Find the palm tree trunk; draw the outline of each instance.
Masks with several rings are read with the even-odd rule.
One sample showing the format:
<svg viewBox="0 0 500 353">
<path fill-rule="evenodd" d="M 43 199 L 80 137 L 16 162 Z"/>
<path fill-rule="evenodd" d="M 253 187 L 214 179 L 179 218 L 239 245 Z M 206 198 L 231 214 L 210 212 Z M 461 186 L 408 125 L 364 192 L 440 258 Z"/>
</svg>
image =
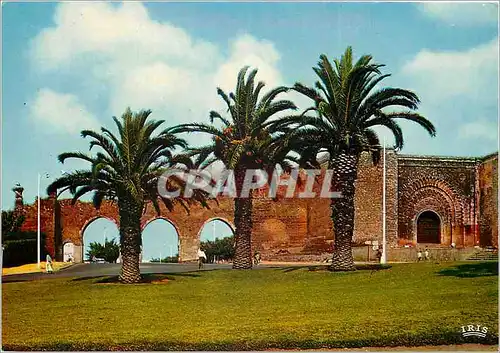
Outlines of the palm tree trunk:
<svg viewBox="0 0 500 353">
<path fill-rule="evenodd" d="M 352 240 L 354 228 L 354 222 L 355 210 L 354 206 L 355 184 L 357 177 L 357 165 L 359 157 L 357 154 L 340 153 L 330 161 L 330 166 L 334 171 L 333 182 L 335 189 L 342 193 L 342 198 L 331 200 L 331 205 L 334 236 L 334 248 L 332 262 L 332 269 L 335 271 L 353 271 L 355 268 L 352 253 Z"/>
<path fill-rule="evenodd" d="M 235 184 L 238 196 L 235 200 L 234 220 L 236 229 L 235 230 L 236 234 L 235 235 L 236 243 L 235 254 L 233 262 L 233 269 L 252 269 L 251 241 L 252 229 L 252 210 L 253 206 L 252 193 L 250 189 L 249 198 L 240 198 L 241 190 L 243 185 L 245 173 L 245 169 L 239 169 L 235 171 Z"/>
<path fill-rule="evenodd" d="M 142 213 L 142 204 L 126 199 L 124 200 L 119 200 L 120 224 L 120 242 L 122 258 L 122 266 L 119 278 L 120 282 L 129 284 L 140 282 L 141 278 L 139 265 L 139 261 L 141 238 L 141 230 L 140 221 Z"/>
</svg>

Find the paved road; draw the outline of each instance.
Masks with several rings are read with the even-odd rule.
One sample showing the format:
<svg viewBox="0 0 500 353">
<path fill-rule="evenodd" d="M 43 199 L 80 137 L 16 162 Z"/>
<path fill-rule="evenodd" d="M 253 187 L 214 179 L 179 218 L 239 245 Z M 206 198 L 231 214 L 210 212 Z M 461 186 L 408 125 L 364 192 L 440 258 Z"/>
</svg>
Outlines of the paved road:
<svg viewBox="0 0 500 353">
<path fill-rule="evenodd" d="M 43 273 L 37 273 L 19 274 L 2 276 L 2 282 L 6 283 L 11 282 L 26 281 L 53 278 L 74 277 L 94 277 L 119 275 L 122 264 L 76 264 L 70 267 L 51 274 Z M 176 273 L 198 271 L 198 267 L 197 263 L 170 264 L 148 263 L 142 263 L 140 269 L 142 274 L 161 273 Z M 206 264 L 203 270 L 224 269 L 230 269 L 232 264 Z M 279 265 L 270 265 L 260 264 L 257 268 L 284 267 Z"/>
</svg>

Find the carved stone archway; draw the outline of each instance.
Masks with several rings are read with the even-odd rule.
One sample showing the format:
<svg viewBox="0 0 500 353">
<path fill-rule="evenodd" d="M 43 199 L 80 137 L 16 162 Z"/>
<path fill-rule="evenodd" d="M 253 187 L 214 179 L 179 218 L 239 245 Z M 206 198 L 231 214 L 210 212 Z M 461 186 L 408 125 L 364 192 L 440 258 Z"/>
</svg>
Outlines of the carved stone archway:
<svg viewBox="0 0 500 353">
<path fill-rule="evenodd" d="M 450 245 L 453 241 L 457 244 L 462 244 L 463 240 L 463 203 L 460 197 L 445 181 L 428 177 L 424 177 L 404 187 L 400 196 L 399 213 L 400 230 L 407 231 L 406 238 L 411 239 L 414 244 L 421 241 L 418 240 L 418 221 L 419 217 L 423 212 L 430 211 L 436 214 L 439 219 L 440 235 L 440 242 L 435 242 L 444 245 Z"/>
</svg>

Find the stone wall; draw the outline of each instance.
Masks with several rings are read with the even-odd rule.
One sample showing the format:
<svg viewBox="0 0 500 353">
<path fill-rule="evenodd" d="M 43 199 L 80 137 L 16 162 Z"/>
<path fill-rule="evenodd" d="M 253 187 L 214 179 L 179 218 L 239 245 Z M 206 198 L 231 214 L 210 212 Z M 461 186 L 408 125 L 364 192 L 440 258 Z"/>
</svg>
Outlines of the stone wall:
<svg viewBox="0 0 500 353">
<path fill-rule="evenodd" d="M 441 246 L 448 247 L 453 242 L 459 247 L 472 247 L 477 244 L 497 246 L 498 242 L 498 182 L 497 157 L 491 156 L 482 161 L 472 158 L 455 158 L 399 155 L 392 150 L 386 150 L 386 193 L 386 221 L 389 259 L 393 251 L 406 244 L 417 245 L 416 223 L 420 212 L 431 210 L 441 218 Z M 269 199 L 267 187 L 255 192 L 253 219 L 253 248 L 258 250 L 264 259 L 291 256 L 307 257 L 323 256 L 332 252 L 334 239 L 329 199 L 314 198 L 304 199 L 296 197 L 305 187 L 303 175 L 294 199 L 285 199 L 286 186 L 279 187 L 277 199 Z M 96 210 L 91 203 L 78 201 L 74 204 L 68 199 L 57 200 L 52 196 L 41 201 L 42 232 L 47 234 L 47 251 L 58 259 L 62 259 L 62 247 L 67 242 L 72 242 L 76 248 L 75 260 L 81 260 L 83 251 L 83 234 L 87 226 L 97 218 L 106 218 L 119 225 L 118 211 L 115 203 L 105 201 L 100 209 Z M 177 229 L 179 240 L 179 261 L 195 261 L 202 228 L 210 220 L 219 219 L 225 222 L 234 230 L 234 201 L 223 197 L 209 202 L 209 210 L 195 204 L 188 213 L 181 206 L 170 212 L 161 203 L 161 212 L 159 216 L 149 204 L 141 221 L 143 228 L 151 221 L 158 218 L 166 219 Z M 358 165 L 358 179 L 356 183 L 354 243 L 359 245 L 368 240 L 382 241 L 382 160 L 376 167 L 368 154 L 363 154 Z M 37 202 L 32 205 L 17 204 L 17 209 L 27 217 L 22 229 L 36 231 Z M 323 179 L 322 175 L 314 186 L 314 191 L 320 193 Z M 361 246 L 355 253 L 364 258 L 366 249 Z"/>
<path fill-rule="evenodd" d="M 441 245 L 449 245 L 454 242 L 458 247 L 465 246 L 474 246 L 478 241 L 478 237 L 475 216 L 477 212 L 476 183 L 476 174 L 477 160 L 472 158 L 437 157 L 421 156 L 411 156 L 399 155 L 398 161 L 399 210 L 398 231 L 401 245 L 408 243 L 415 245 L 418 241 L 417 232 L 417 221 L 420 214 L 425 211 L 431 211 L 437 214 L 441 221 Z"/>
<path fill-rule="evenodd" d="M 482 246 L 491 246 L 498 247 L 498 155 L 494 154 L 486 157 L 478 167 L 479 201 L 479 222 L 480 244 Z"/>
<path fill-rule="evenodd" d="M 46 244 L 45 246 L 48 253 L 53 257 L 56 251 L 57 245 L 55 237 L 55 215 L 54 200 L 50 198 L 40 200 L 40 223 L 41 233 L 46 234 Z M 37 232 L 37 224 L 38 204 L 37 200 L 31 205 L 16 204 L 16 211 L 21 213 L 25 216 L 25 221 L 21 227 L 21 231 L 28 231 Z M 45 257 L 45 254 L 41 255 Z"/>
<path fill-rule="evenodd" d="M 478 250 L 474 248 L 429 248 L 429 260 L 438 262 L 445 261 L 464 261 Z M 331 253 L 325 252 L 320 254 L 285 254 L 278 256 L 270 256 L 264 259 L 265 261 L 296 262 L 306 262 L 315 263 L 319 262 L 324 263 L 331 262 Z M 387 262 L 417 262 L 417 248 L 408 248 L 401 247 L 397 248 L 391 248 L 387 249 Z M 376 253 L 371 246 L 356 246 L 352 249 L 354 261 L 363 262 L 373 262 L 378 261 Z"/>
<path fill-rule="evenodd" d="M 358 170 L 358 179 L 356 183 L 355 206 L 356 211 L 354 233 L 354 242 L 358 244 L 363 244 L 368 240 L 375 240 L 382 241 L 383 219 L 383 159 L 375 166 L 369 154 L 363 153 L 360 160 Z M 392 148 L 386 151 L 386 236 L 389 244 L 396 244 L 398 236 L 397 232 L 398 212 L 397 192 L 398 188 L 397 170 L 398 162 L 397 156 Z"/>
</svg>

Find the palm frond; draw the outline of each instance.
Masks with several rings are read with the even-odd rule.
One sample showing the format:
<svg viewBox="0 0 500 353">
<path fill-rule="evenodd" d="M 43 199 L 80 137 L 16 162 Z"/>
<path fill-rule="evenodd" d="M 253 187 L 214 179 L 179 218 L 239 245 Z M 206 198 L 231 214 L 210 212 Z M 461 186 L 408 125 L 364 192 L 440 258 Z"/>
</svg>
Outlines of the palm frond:
<svg viewBox="0 0 500 353">
<path fill-rule="evenodd" d="M 306 116 L 288 117 L 270 125 L 270 129 L 273 133 L 283 131 L 287 128 L 317 130 L 323 132 L 315 134 L 322 139 L 311 139 L 302 141 L 308 148 L 296 148 L 301 153 L 306 153 L 310 155 L 321 150 L 328 151 L 331 156 L 341 152 L 350 153 L 358 153 L 362 151 L 370 151 L 375 160 L 379 157 L 378 145 L 378 135 L 370 127 L 378 125 L 388 127 L 395 137 L 397 148 L 402 148 L 404 142 L 402 129 L 394 120 L 403 119 L 415 122 L 423 127 L 431 136 L 435 136 L 435 126 L 424 117 L 414 112 L 418 107 L 420 100 L 414 92 L 400 88 L 386 87 L 375 89 L 383 80 L 391 75 L 381 73 L 382 64 L 374 63 L 371 55 L 363 55 L 354 64 L 352 47 L 348 47 L 340 58 L 330 62 L 326 55 L 320 55 L 317 65 L 313 70 L 319 79 L 315 84 L 315 88 L 309 88 L 306 84 L 296 83 L 293 89 L 312 100 L 313 107 L 307 108 L 307 112 L 314 111 L 317 115 L 316 120 Z M 399 108 L 407 108 L 402 111 L 398 110 L 390 113 L 385 112 L 386 108 Z M 312 133 L 308 130 L 305 135 Z"/>
</svg>

